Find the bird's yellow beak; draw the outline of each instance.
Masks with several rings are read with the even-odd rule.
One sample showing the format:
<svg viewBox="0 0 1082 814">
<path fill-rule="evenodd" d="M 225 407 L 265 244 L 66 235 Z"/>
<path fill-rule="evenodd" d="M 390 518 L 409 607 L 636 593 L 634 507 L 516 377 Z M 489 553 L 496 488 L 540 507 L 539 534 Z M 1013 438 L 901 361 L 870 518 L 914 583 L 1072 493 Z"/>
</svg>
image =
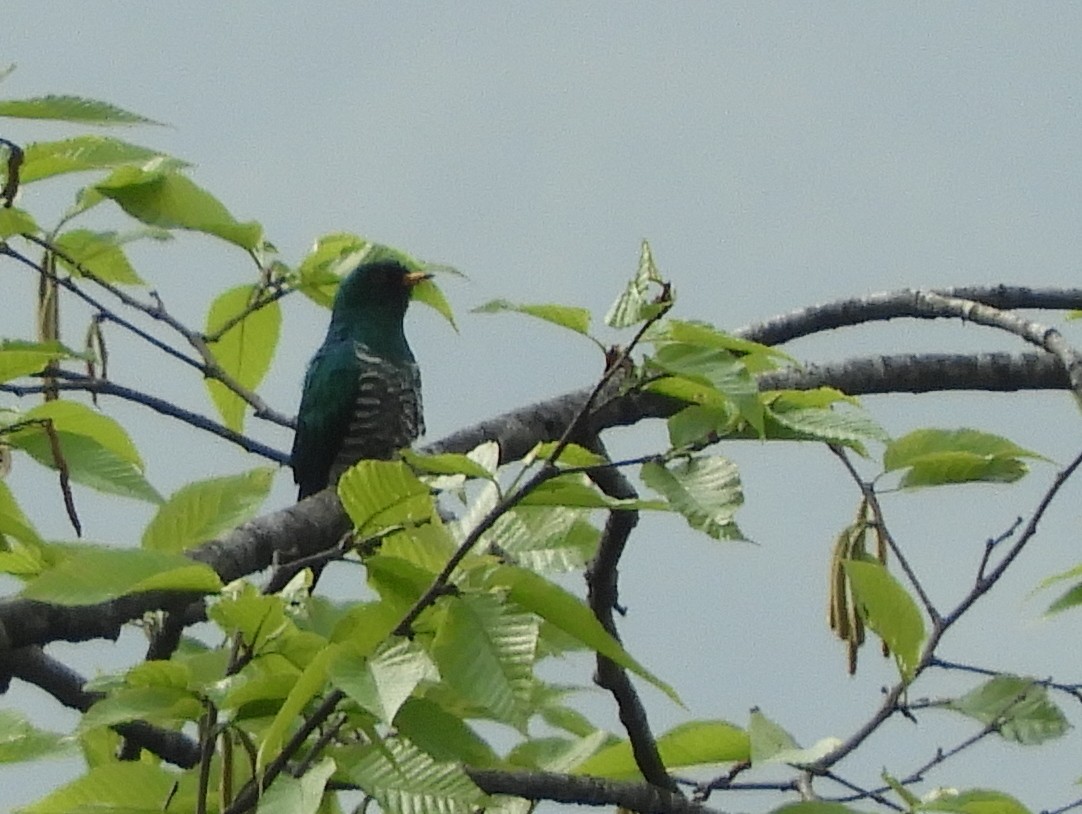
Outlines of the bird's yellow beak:
<svg viewBox="0 0 1082 814">
<path fill-rule="evenodd" d="M 432 278 L 431 274 L 419 271 L 415 271 L 406 273 L 403 278 L 406 287 L 411 288 L 426 280 Z"/>
</svg>

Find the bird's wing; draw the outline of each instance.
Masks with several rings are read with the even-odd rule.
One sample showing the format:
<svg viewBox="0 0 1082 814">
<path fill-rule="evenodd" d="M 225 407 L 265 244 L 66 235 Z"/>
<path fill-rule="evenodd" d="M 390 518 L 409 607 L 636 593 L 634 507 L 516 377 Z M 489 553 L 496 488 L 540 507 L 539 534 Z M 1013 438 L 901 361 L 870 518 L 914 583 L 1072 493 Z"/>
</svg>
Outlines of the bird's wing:
<svg viewBox="0 0 1082 814">
<path fill-rule="evenodd" d="M 305 379 L 291 458 L 295 481 L 299 486 L 299 498 L 318 492 L 328 485 L 330 471 L 348 430 L 358 390 L 357 362 L 352 341 L 344 341 L 321 347 L 310 362 Z"/>
</svg>

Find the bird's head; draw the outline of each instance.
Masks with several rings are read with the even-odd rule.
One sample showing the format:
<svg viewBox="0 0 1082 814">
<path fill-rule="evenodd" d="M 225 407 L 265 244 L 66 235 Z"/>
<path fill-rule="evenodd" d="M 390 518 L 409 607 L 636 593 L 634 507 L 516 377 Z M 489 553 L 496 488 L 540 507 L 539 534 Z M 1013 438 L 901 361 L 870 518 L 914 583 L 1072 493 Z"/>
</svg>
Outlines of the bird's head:
<svg viewBox="0 0 1082 814">
<path fill-rule="evenodd" d="M 361 263 L 341 281 L 332 308 L 332 330 L 342 331 L 353 338 L 368 342 L 382 338 L 390 339 L 401 335 L 403 319 L 409 303 L 412 288 L 430 276 L 424 272 L 412 271 L 396 259 L 381 259 Z"/>
</svg>

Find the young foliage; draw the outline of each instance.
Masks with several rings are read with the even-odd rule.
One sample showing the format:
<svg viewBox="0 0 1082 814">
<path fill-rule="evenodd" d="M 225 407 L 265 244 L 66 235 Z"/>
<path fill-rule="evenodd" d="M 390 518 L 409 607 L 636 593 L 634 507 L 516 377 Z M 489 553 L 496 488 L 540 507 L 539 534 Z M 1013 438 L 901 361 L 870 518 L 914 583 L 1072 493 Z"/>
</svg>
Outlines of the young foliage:
<svg viewBox="0 0 1082 814">
<path fill-rule="evenodd" d="M 239 525 L 253 516 L 268 494 L 275 471 L 267 466 L 238 475 L 214 478 L 187 484 L 162 504 L 144 531 L 141 542 L 143 549 L 179 552 L 210 539 L 225 531 Z"/>
<path fill-rule="evenodd" d="M 1063 736 L 1069 727 L 1063 712 L 1049 698 L 1047 690 L 1031 679 L 1006 674 L 993 677 L 965 695 L 950 702 L 950 708 L 992 727 L 1003 738 L 1025 745 L 1034 745 Z"/>
<path fill-rule="evenodd" d="M 245 285 L 227 290 L 216 298 L 207 315 L 205 334 L 219 337 L 216 341 L 208 342 L 208 347 L 216 362 L 232 381 L 249 390 L 257 388 L 269 369 L 277 348 L 282 318 L 279 302 L 275 301 L 260 301 L 263 291 L 259 286 Z M 245 413 L 248 405 L 244 398 L 219 380 L 208 377 L 206 386 L 227 427 L 240 432 L 243 428 Z"/>
<path fill-rule="evenodd" d="M 20 593 L 25 598 L 67 606 L 95 604 L 125 595 L 157 590 L 174 591 L 195 595 L 216 593 L 221 587 L 221 582 L 211 568 L 177 554 L 134 549 L 119 549 L 99 548 L 84 545 L 72 549 L 56 565 L 35 578 Z"/>
<path fill-rule="evenodd" d="M 879 636 L 894 656 L 903 679 L 908 682 L 914 677 L 925 636 L 923 618 L 917 605 L 906 591 L 882 564 L 870 559 L 847 559 L 843 564 L 858 609 L 865 624 Z"/>
<path fill-rule="evenodd" d="M 904 488 L 975 482 L 1011 483 L 1023 477 L 1029 470 L 1023 458 L 1047 459 L 1034 452 L 1027 450 L 1000 436 L 971 429 L 948 430 L 926 429 L 914 431 L 888 444 L 883 459 L 885 472 L 906 470 L 900 485 Z"/>
</svg>

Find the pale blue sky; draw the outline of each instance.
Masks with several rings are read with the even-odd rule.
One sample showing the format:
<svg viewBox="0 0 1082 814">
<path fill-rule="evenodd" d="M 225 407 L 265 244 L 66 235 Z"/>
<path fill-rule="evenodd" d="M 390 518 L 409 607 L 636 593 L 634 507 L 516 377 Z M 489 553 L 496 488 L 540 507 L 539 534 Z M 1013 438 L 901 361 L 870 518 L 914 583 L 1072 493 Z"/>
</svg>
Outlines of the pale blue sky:
<svg viewBox="0 0 1082 814">
<path fill-rule="evenodd" d="M 459 336 L 424 308 L 410 315 L 409 335 L 423 369 L 430 438 L 520 404 L 589 383 L 602 365 L 588 344 L 515 317 L 470 316 L 468 309 L 493 297 L 586 305 L 601 315 L 635 267 L 640 238 L 649 238 L 662 271 L 676 284 L 681 315 L 733 327 L 811 303 L 888 288 L 965 283 L 1076 284 L 1082 244 L 1082 60 L 1077 44 L 1082 6 L 1063 4 L 650 3 L 278 4 L 253 3 L 102 4 L 7 0 L 0 62 L 19 66 L 0 87 L 0 98 L 70 93 L 102 98 L 172 125 L 119 133 L 196 163 L 193 175 L 243 219 L 259 219 L 287 262 L 296 262 L 318 234 L 347 229 L 462 269 L 471 281 L 445 283 L 462 324 Z M 806 743 L 847 732 L 868 713 L 891 670 L 869 654 L 860 678 L 844 677 L 842 652 L 825 633 L 823 594 L 829 544 L 856 507 L 835 463 L 819 448 L 724 447 L 743 466 L 750 500 L 740 524 L 759 546 L 711 544 L 670 521 L 646 521 L 624 568 L 625 637 L 632 651 L 678 687 L 689 712 L 647 695 L 660 729 L 691 716 L 744 720 L 756 703 Z M 1074 563 L 1077 489 L 1054 516 L 1030 571 L 1007 584 L 1000 610 L 970 624 L 972 644 L 950 639 L 949 654 L 994 666 L 1079 677 L 1076 657 L 1029 661 L 1075 633 L 1074 619 L 1040 623 L 1041 602 L 1025 599 L 1039 577 Z M 949 569 L 1027 510 L 1052 469 L 1044 468 L 1029 487 L 897 499 L 899 528 L 941 599 L 961 589 Z M 930 423 L 987 425 L 1062 460 L 1078 446 L 1067 396 L 910 398 L 868 402 L 891 432 Z M 241 252 L 194 237 L 134 253 L 139 269 L 176 312 L 198 325 L 214 292 L 251 274 Z M 107 405 L 130 426 L 150 463 L 149 478 L 167 494 L 188 480 L 254 465 L 243 455 L 172 426 L 163 449 L 161 422 L 138 409 Z M 987 748 L 941 783 L 1001 782 L 1036 809 L 1065 803 L 1082 766 L 1033 752 Z M 907 324 L 806 341 L 791 349 L 800 358 L 824 360 L 880 350 L 1017 347 L 979 329 Z M 294 411 L 305 361 L 321 337 L 327 315 L 305 301 L 288 304 L 283 346 L 263 393 L 277 409 Z M 131 544 L 146 518 L 142 507 L 81 496 L 90 539 Z M 951 724 L 902 747 L 878 737 L 870 746 L 864 780 L 885 764 L 902 773 L 965 731 Z M 164 392 L 199 409 L 209 409 L 198 382 L 156 364 L 115 358 L 117 381 L 161 381 Z M 56 780 L 49 763 L 0 781 L 0 804 L 30 799 Z M 68 179 L 25 190 L 21 203 L 36 213 L 60 210 L 72 195 Z M 0 120 L 0 136 L 21 141 L 59 137 L 77 129 Z M 664 436 L 657 426 L 644 436 L 621 431 L 616 446 L 635 452 Z M 5 298 L 5 323 L 23 321 L 32 281 L 24 277 L 25 298 Z M 107 648 L 83 649 L 77 664 L 88 673 L 108 667 Z M 764 798 L 713 798 L 720 808 L 766 809 Z M 49 710 L 38 694 L 19 689 L 3 702 Z M 253 424 L 251 432 L 284 450 L 289 434 Z M 286 505 L 293 486 L 283 471 L 271 506 Z"/>
</svg>

